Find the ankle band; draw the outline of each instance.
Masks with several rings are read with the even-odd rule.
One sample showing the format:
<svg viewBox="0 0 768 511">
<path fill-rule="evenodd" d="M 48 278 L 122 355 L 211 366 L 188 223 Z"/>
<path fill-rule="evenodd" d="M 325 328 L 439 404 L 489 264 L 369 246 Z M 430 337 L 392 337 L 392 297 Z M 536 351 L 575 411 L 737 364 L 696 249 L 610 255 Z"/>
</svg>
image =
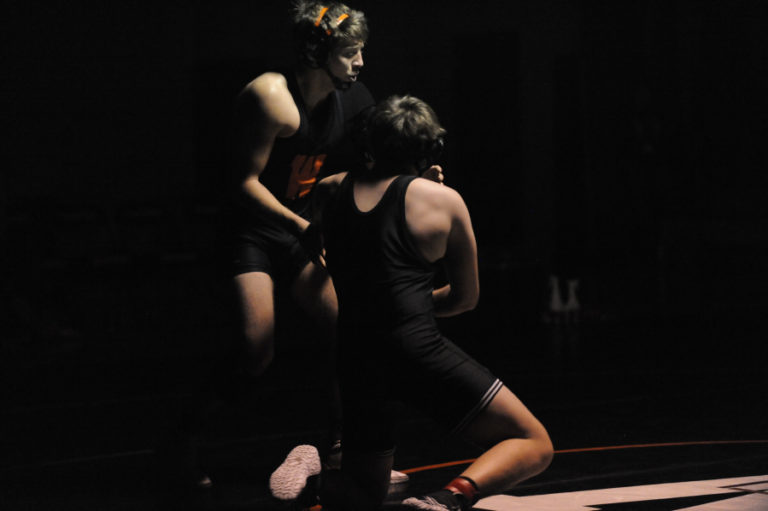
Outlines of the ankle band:
<svg viewBox="0 0 768 511">
<path fill-rule="evenodd" d="M 479 490 L 476 483 L 470 478 L 463 476 L 459 476 L 446 485 L 444 488 L 449 490 L 454 493 L 463 495 L 473 506 L 479 499 Z"/>
</svg>

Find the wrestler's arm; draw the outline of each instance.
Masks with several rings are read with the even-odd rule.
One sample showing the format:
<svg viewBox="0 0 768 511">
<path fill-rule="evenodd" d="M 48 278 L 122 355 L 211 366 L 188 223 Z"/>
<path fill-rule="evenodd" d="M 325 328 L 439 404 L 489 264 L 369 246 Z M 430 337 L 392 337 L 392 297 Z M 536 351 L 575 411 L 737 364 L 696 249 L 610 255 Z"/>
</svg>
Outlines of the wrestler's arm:
<svg viewBox="0 0 768 511">
<path fill-rule="evenodd" d="M 299 237 L 299 241 L 315 262 L 326 267 L 324 243 L 322 232 L 322 226 L 323 212 L 326 204 L 336 192 L 347 173 L 342 171 L 342 173 L 334 174 L 319 181 L 315 187 L 310 204 L 310 216 L 311 222 Z"/>
<path fill-rule="evenodd" d="M 299 113 L 293 98 L 288 89 L 285 77 L 277 73 L 265 73 L 254 80 L 243 90 L 238 98 L 237 113 L 237 133 L 239 144 L 238 164 L 244 177 L 240 182 L 240 196 L 246 203 L 264 213 L 291 232 L 298 234 L 306 229 L 308 222 L 283 205 L 261 182 L 259 178 L 267 164 L 276 138 L 290 136 L 298 129 L 300 121 Z"/>
<path fill-rule="evenodd" d="M 446 189 L 448 193 L 445 202 L 446 212 L 450 217 L 450 230 L 447 237 L 444 261 L 448 284 L 433 291 L 433 296 L 436 316 L 441 317 L 453 316 L 474 309 L 479 299 L 479 277 L 476 241 L 468 210 L 463 200 L 459 194 L 450 189 Z"/>
<path fill-rule="evenodd" d="M 436 316 L 453 316 L 472 309 L 476 306 L 479 296 L 479 281 L 476 243 L 469 213 L 465 204 L 459 193 L 449 187 L 424 179 L 415 179 L 406 191 L 406 216 L 409 228 L 423 256 L 431 263 L 443 258 L 448 284 L 433 291 L 433 298 Z"/>
<path fill-rule="evenodd" d="M 347 174 L 347 172 L 341 172 L 327 177 L 319 181 L 316 186 L 312 197 L 311 206 L 312 216 L 311 214 L 312 223 L 320 223 L 322 219 L 322 213 L 326 203 L 332 197 Z"/>
</svg>

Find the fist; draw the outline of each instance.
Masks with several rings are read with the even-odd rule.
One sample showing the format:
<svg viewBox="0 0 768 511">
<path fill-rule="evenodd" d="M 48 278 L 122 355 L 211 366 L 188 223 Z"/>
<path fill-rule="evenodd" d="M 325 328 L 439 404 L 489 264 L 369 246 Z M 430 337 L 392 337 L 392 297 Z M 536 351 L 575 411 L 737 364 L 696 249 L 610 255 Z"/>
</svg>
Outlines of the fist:
<svg viewBox="0 0 768 511">
<path fill-rule="evenodd" d="M 420 177 L 431 180 L 440 184 L 443 184 L 444 178 L 442 167 L 438 165 L 432 165 L 426 170 L 424 172 Z"/>
</svg>

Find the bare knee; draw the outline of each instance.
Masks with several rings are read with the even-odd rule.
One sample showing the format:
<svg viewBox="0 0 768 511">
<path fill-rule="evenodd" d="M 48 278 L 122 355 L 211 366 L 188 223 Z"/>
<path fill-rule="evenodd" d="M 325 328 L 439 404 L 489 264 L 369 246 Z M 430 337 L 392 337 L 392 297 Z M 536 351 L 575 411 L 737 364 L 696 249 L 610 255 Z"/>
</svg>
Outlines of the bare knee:
<svg viewBox="0 0 768 511">
<path fill-rule="evenodd" d="M 528 431 L 521 435 L 517 432 L 511 432 L 508 438 L 496 445 L 507 444 L 512 450 L 510 454 L 513 460 L 522 461 L 524 467 L 523 474 L 523 479 L 529 478 L 544 472 L 550 465 L 554 456 L 554 450 L 552 442 L 547 432 L 544 427 L 540 426 Z"/>
<path fill-rule="evenodd" d="M 331 336 L 335 335 L 335 329 L 338 312 L 338 304 L 336 294 L 332 282 L 325 269 L 310 263 L 304 269 L 293 284 L 292 295 L 301 308 L 309 315 L 325 335 Z"/>
<path fill-rule="evenodd" d="M 553 460 L 554 454 L 554 449 L 553 444 L 546 430 L 543 426 L 530 438 L 535 447 L 535 451 L 533 459 L 533 466 L 536 474 L 540 473 L 547 469 Z"/>
</svg>

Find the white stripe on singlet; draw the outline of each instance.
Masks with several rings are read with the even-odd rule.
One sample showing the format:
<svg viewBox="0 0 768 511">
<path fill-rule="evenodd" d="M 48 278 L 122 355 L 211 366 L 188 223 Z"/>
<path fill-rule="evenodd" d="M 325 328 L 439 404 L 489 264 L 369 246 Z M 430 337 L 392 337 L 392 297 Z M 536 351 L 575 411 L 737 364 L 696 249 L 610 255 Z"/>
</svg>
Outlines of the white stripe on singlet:
<svg viewBox="0 0 768 511">
<path fill-rule="evenodd" d="M 451 432 L 451 434 L 455 434 L 461 431 L 465 428 L 476 418 L 479 413 L 487 407 L 504 384 L 497 378 L 488 389 L 480 400 L 473 408 L 459 423 Z"/>
</svg>

